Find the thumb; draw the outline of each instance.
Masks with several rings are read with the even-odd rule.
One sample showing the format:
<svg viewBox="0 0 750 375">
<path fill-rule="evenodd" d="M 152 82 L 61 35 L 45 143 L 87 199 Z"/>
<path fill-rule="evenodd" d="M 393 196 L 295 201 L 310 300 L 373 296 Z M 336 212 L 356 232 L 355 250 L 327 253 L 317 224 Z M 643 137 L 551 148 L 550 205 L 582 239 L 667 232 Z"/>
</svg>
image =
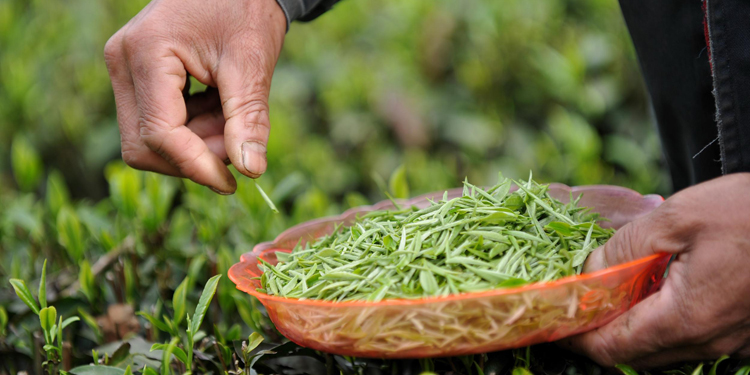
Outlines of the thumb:
<svg viewBox="0 0 750 375">
<path fill-rule="evenodd" d="M 227 154 L 232 163 L 239 172 L 251 178 L 257 178 L 265 172 L 267 167 L 266 148 L 270 132 L 268 97 L 273 69 L 274 60 L 272 64 L 266 64 L 260 69 L 243 69 L 237 66 L 227 66 L 221 68 L 221 74 L 217 79 L 225 117 L 224 140 Z M 251 77 L 241 78 L 249 74 Z"/>
<path fill-rule="evenodd" d="M 674 234 L 670 228 L 665 224 L 666 218 L 661 208 L 657 208 L 653 213 L 630 222 L 615 232 L 611 239 L 590 254 L 584 266 L 584 272 L 593 272 L 638 259 L 658 253 L 679 253 L 684 246 L 673 240 Z"/>
</svg>

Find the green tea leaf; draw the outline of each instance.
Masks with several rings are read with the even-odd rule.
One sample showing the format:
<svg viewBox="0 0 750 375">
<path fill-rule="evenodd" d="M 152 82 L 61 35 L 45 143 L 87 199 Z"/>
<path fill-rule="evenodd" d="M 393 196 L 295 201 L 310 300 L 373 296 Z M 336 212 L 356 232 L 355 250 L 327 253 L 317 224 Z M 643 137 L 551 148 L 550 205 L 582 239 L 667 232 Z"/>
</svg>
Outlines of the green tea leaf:
<svg viewBox="0 0 750 375">
<path fill-rule="evenodd" d="M 512 374 L 513 375 L 533 375 L 528 369 L 521 367 L 517 367 L 513 369 Z"/>
<path fill-rule="evenodd" d="M 75 316 L 65 319 L 62 323 L 61 328 L 64 329 L 70 325 L 70 324 L 80 321 L 80 318 L 76 316 Z"/>
<path fill-rule="evenodd" d="M 227 342 L 228 341 L 232 341 L 239 340 L 241 336 L 241 328 L 239 324 L 234 324 L 225 334 Z"/>
<path fill-rule="evenodd" d="M 90 302 L 94 302 L 98 288 L 98 285 L 95 284 L 94 276 L 89 263 L 87 260 L 83 260 L 80 264 L 79 277 L 80 289 Z"/>
<path fill-rule="evenodd" d="M 177 189 L 177 185 L 172 177 L 165 176 L 154 173 L 147 173 L 144 179 L 144 191 L 145 199 L 141 199 L 140 208 L 138 215 L 141 221 L 144 225 L 149 233 L 155 233 L 163 223 L 167 220 L 167 216 Z"/>
<path fill-rule="evenodd" d="M 137 277 L 136 272 L 131 261 L 125 258 L 122 265 L 123 269 L 122 272 L 124 280 L 125 298 L 128 303 L 135 304 L 138 297 L 138 281 Z"/>
<path fill-rule="evenodd" d="M 259 312 L 259 310 L 253 307 L 247 299 L 247 295 L 241 295 L 237 293 L 233 293 L 233 297 L 237 311 L 241 318 L 243 322 L 249 326 L 254 332 L 262 331 L 262 317 Z"/>
<path fill-rule="evenodd" d="M 179 338 L 175 337 L 167 344 L 167 346 L 163 349 L 161 375 L 171 375 L 171 362 L 172 362 L 171 358 L 177 347 L 178 341 L 179 343 Z"/>
<path fill-rule="evenodd" d="M 509 220 L 514 220 L 518 216 L 512 211 L 508 209 L 501 209 L 483 218 L 482 220 L 487 222 L 496 224 L 503 223 Z"/>
<path fill-rule="evenodd" d="M 84 323 L 93 331 L 97 338 L 101 339 L 102 335 L 101 330 L 95 318 L 88 313 L 80 307 L 78 309 L 78 313 L 82 318 Z"/>
<path fill-rule="evenodd" d="M 62 340 L 63 342 L 62 326 L 63 322 L 62 317 L 62 315 L 60 315 L 58 323 L 51 329 L 56 332 L 56 334 L 58 345 L 57 345 L 60 350 L 61 353 L 62 351 L 63 345 Z"/>
<path fill-rule="evenodd" d="M 136 315 L 142 316 L 150 322 L 152 326 L 164 332 L 172 334 L 174 331 L 167 325 L 163 322 L 154 317 L 146 312 L 141 311 L 136 313 Z"/>
<path fill-rule="evenodd" d="M 81 262 L 84 251 L 84 239 L 81 224 L 77 214 L 71 208 L 63 207 L 59 212 L 57 218 L 57 224 L 58 240 L 61 246 L 63 246 L 72 260 L 76 262 Z"/>
<path fill-rule="evenodd" d="M 255 184 L 256 187 L 260 193 L 262 197 L 272 211 L 277 214 L 279 213 L 279 210 L 278 210 L 273 202 L 257 182 L 256 180 L 253 180 Z"/>
<path fill-rule="evenodd" d="M 736 375 L 750 375 L 750 364 L 739 369 L 735 374 Z"/>
<path fill-rule="evenodd" d="M 46 290 L 46 272 L 47 260 L 45 259 L 42 270 L 41 276 L 38 293 L 38 298 L 41 309 L 47 307 Z"/>
<path fill-rule="evenodd" d="M 426 270 L 422 270 L 420 273 L 420 284 L 425 292 L 429 294 L 433 294 L 437 291 L 438 287 L 437 281 L 432 273 Z"/>
<path fill-rule="evenodd" d="M 406 171 L 405 165 L 401 165 L 395 170 L 390 177 L 389 182 L 389 187 L 392 194 L 394 198 L 405 199 L 409 197 L 409 187 L 407 182 Z"/>
<path fill-rule="evenodd" d="M 208 280 L 201 295 L 191 322 L 190 331 L 190 335 L 195 335 L 198 331 L 202 323 L 211 301 L 216 291 L 221 275 L 215 275 Z"/>
<path fill-rule="evenodd" d="M 121 363 L 126 360 L 130 356 L 131 352 L 131 344 L 126 342 L 122 344 L 113 352 L 109 358 L 108 365 L 117 365 Z"/>
<path fill-rule="evenodd" d="M 70 194 L 62 174 L 58 170 L 53 170 L 49 175 L 47 181 L 45 198 L 47 207 L 54 218 L 57 217 L 60 209 L 70 203 Z"/>
<path fill-rule="evenodd" d="M 556 221 L 555 222 L 551 222 L 545 226 L 545 229 L 548 229 L 553 230 L 559 233 L 560 235 L 565 236 L 570 236 L 574 233 L 572 229 L 570 224 L 564 222 Z"/>
<path fill-rule="evenodd" d="M 335 257 L 340 255 L 336 250 L 330 249 L 325 249 L 317 253 L 318 256 L 323 257 Z M 280 261 L 284 261 L 278 258 L 276 258 Z M 289 253 L 286 253 L 287 256 L 289 256 Z"/>
<path fill-rule="evenodd" d="M 694 370 L 691 375 L 702 375 L 703 373 L 703 368 L 704 364 L 702 363 L 700 363 Z"/>
<path fill-rule="evenodd" d="M 247 355 L 259 345 L 263 342 L 264 339 L 262 335 L 261 335 L 256 332 L 254 332 L 248 337 L 247 346 L 243 348 L 244 354 Z"/>
<path fill-rule="evenodd" d="M 99 365 L 96 366 L 92 365 L 84 365 L 71 369 L 69 373 L 76 375 L 125 375 L 125 370 L 116 367 Z"/>
<path fill-rule="evenodd" d="M 30 291 L 26 285 L 25 281 L 17 279 L 10 279 L 9 283 L 10 282 L 13 287 L 16 294 L 34 313 L 38 315 L 40 311 L 39 306 Z"/>
<path fill-rule="evenodd" d="M 0 337 L 5 336 L 5 332 L 8 322 L 8 316 L 6 311 L 4 307 L 0 305 Z"/>
<path fill-rule="evenodd" d="M 46 344 L 42 347 L 45 352 L 56 352 L 60 353 L 60 352 L 59 348 L 54 345 L 50 344 Z"/>
<path fill-rule="evenodd" d="M 515 278 L 511 278 L 503 281 L 498 284 L 498 288 L 507 288 L 520 286 L 525 285 L 529 283 L 529 281 L 523 279 Z"/>
<path fill-rule="evenodd" d="M 173 353 L 177 359 L 183 363 L 187 364 L 188 360 L 186 352 L 182 349 L 178 347 L 173 348 Z M 154 343 L 150 349 L 150 351 L 161 350 L 166 350 L 168 345 L 167 343 Z"/>
<path fill-rule="evenodd" d="M 174 317 L 173 324 L 178 327 L 184 319 L 186 314 L 186 304 L 187 292 L 189 280 L 189 276 L 187 276 L 176 289 L 173 296 L 173 301 Z"/>
<path fill-rule="evenodd" d="M 142 187 L 142 179 L 143 173 L 133 169 L 121 162 L 117 162 L 108 165 L 106 169 L 107 180 L 110 188 L 110 197 L 113 203 L 117 208 L 119 213 L 128 218 L 135 218 L 140 207 L 140 194 Z"/>
<path fill-rule="evenodd" d="M 57 319 L 57 312 L 54 306 L 49 306 L 51 307 L 46 307 L 40 310 L 39 315 L 40 324 L 43 331 L 50 332 L 55 324 Z"/>
<path fill-rule="evenodd" d="M 43 171 L 43 166 L 41 158 L 27 138 L 20 134 L 14 137 L 11 147 L 11 165 L 13 170 L 13 174 L 19 187 L 23 191 L 28 192 L 34 190 L 38 185 L 42 177 Z"/>
<path fill-rule="evenodd" d="M 717 370 L 720 363 L 729 358 L 729 356 L 727 355 L 723 355 L 715 361 L 710 371 L 709 370 L 709 375 L 717 375 Z"/>
<path fill-rule="evenodd" d="M 614 366 L 624 374 L 622 375 L 638 375 L 637 371 L 636 371 L 631 367 L 627 365 L 623 364 L 618 364 Z"/>
</svg>

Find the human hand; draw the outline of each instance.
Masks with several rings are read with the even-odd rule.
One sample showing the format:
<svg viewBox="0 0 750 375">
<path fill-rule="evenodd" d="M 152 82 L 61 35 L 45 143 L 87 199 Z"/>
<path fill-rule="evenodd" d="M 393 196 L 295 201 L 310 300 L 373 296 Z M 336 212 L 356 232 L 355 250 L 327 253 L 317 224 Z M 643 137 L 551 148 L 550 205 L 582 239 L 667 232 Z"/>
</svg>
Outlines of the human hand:
<svg viewBox="0 0 750 375">
<path fill-rule="evenodd" d="M 105 56 L 114 91 L 120 128 L 123 160 L 132 167 L 191 179 L 222 194 L 232 194 L 236 189 L 236 182 L 226 165 L 231 162 L 239 172 L 255 179 L 267 170 L 266 147 L 270 130 L 268 99 L 273 71 L 285 36 L 286 20 L 283 12 L 274 0 L 233 1 L 229 0 L 154 0 L 106 42 Z M 189 96 L 189 74 L 209 87 L 205 92 Z"/>
<path fill-rule="evenodd" d="M 660 252 L 676 254 L 661 290 L 650 296 L 610 323 L 595 330 L 564 340 L 560 344 L 586 355 L 603 365 L 611 366 L 618 363 L 625 363 L 637 367 L 654 367 L 682 361 L 715 359 L 725 354 L 750 357 L 750 173 L 725 176 L 684 190 L 671 197 L 650 214 L 623 227 L 602 247 L 594 251 L 587 261 L 584 271 L 590 272 Z"/>
</svg>

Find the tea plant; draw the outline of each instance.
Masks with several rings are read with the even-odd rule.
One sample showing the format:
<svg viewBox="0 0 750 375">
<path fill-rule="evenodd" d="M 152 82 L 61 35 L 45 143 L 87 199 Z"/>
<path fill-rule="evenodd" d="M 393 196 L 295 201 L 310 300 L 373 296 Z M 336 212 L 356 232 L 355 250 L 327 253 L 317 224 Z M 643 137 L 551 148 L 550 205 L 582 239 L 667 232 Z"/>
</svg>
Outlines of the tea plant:
<svg viewBox="0 0 750 375">
<path fill-rule="evenodd" d="M 165 353 L 174 353 L 178 360 L 182 362 L 186 368 L 186 373 L 190 374 L 193 370 L 193 349 L 196 342 L 205 337 L 204 333 L 198 331 L 204 319 L 210 303 L 215 293 L 221 275 L 216 275 L 208 280 L 199 301 L 192 319 L 185 314 L 185 296 L 188 278 L 180 284 L 175 292 L 173 301 L 174 315 L 174 320 L 170 321 L 164 317 L 165 325 L 159 324 L 157 319 L 143 312 L 140 313 L 157 327 L 172 335 L 173 339 L 169 343 L 161 344 L 154 344 L 150 350 L 165 350 Z M 187 329 L 184 336 L 184 349 L 177 346 L 174 340 L 179 336 L 177 329 L 184 317 L 187 319 Z"/>
<path fill-rule="evenodd" d="M 46 353 L 46 359 L 42 364 L 47 370 L 51 374 L 58 372 L 63 356 L 63 330 L 71 324 L 80 320 L 77 316 L 73 316 L 63 320 L 63 315 L 58 316 L 56 307 L 47 305 L 46 276 L 47 261 L 45 260 L 43 265 L 38 293 L 38 302 L 23 280 L 15 279 L 10 279 L 10 283 L 19 299 L 30 308 L 32 312 L 38 316 L 40 325 L 44 336 L 45 343 L 43 348 Z"/>
</svg>

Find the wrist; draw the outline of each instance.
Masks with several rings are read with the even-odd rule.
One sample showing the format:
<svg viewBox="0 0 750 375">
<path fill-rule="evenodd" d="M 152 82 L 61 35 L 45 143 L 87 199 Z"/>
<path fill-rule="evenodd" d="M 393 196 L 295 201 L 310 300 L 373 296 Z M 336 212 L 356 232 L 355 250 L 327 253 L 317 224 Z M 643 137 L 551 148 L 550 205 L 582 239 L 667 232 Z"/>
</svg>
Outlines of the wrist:
<svg viewBox="0 0 750 375">
<path fill-rule="evenodd" d="M 298 18 L 301 14 L 301 7 L 299 1 L 279 0 L 274 0 L 279 8 L 281 9 L 284 15 L 285 21 L 285 32 L 289 30 L 289 26 L 294 19 Z"/>
</svg>

